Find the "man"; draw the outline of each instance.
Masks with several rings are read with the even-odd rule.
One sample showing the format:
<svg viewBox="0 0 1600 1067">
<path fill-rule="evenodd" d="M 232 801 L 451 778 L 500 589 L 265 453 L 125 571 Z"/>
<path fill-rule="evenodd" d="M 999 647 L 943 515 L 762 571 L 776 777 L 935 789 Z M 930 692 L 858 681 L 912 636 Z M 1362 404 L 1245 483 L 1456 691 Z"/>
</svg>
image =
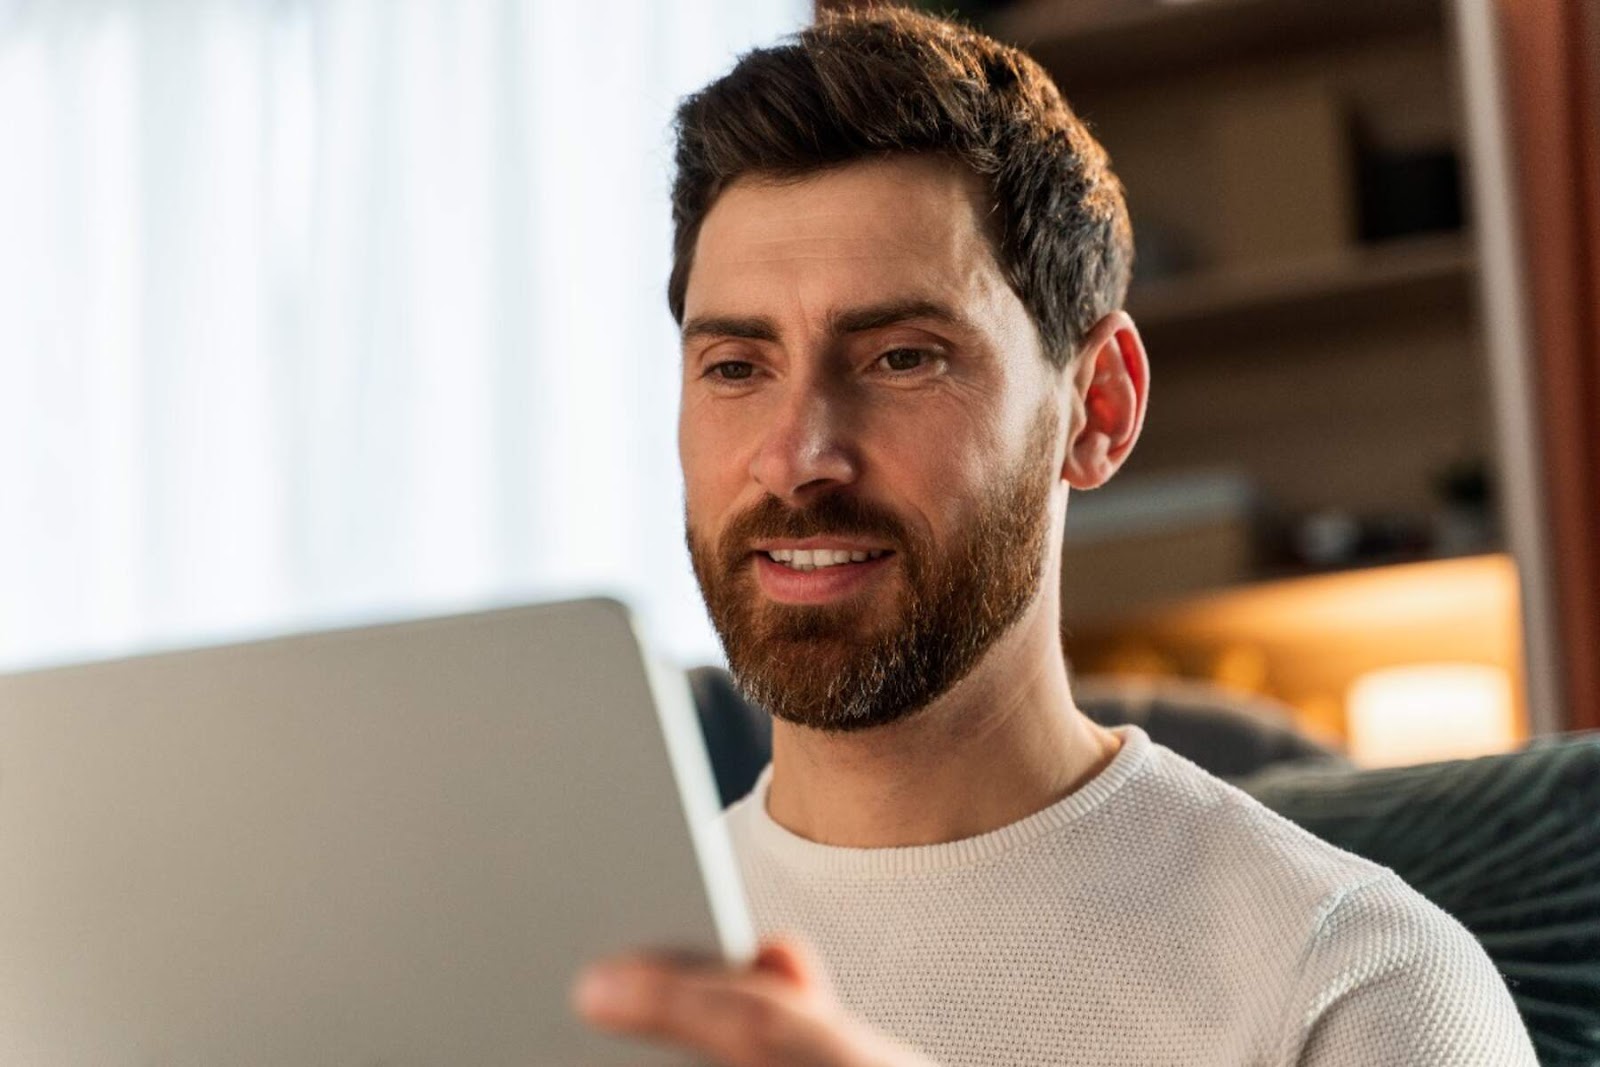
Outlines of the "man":
<svg viewBox="0 0 1600 1067">
<path fill-rule="evenodd" d="M 1385 870 L 1321 843 L 1131 729 L 1104 731 L 1075 710 L 1059 643 L 1059 551 L 1069 491 L 1103 485 L 1126 459 L 1140 434 L 1148 393 L 1147 355 L 1123 304 L 1133 251 L 1121 190 L 1102 152 L 1031 59 L 968 30 L 924 16 L 895 12 L 827 19 L 792 42 L 754 53 L 680 108 L 671 307 L 683 329 L 682 453 L 689 543 L 700 585 L 740 686 L 775 717 L 772 766 L 727 817 L 758 928 L 806 940 L 769 940 L 751 967 L 730 968 L 641 956 L 593 968 L 575 988 L 576 1008 L 596 1026 L 682 1047 L 727 1065 L 1303 1064 L 1532 1064 L 1532 1050 L 1501 979 L 1468 933 Z"/>
</svg>

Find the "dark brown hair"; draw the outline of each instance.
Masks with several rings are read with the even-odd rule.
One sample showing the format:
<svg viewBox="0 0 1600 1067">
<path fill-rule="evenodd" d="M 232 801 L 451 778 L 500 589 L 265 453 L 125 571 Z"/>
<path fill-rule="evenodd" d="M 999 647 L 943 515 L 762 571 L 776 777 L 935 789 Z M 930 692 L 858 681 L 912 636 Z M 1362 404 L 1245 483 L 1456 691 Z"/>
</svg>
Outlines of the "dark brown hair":
<svg viewBox="0 0 1600 1067">
<path fill-rule="evenodd" d="M 783 43 L 745 54 L 730 72 L 684 100 L 677 111 L 676 175 L 673 188 L 674 262 L 668 288 L 669 307 L 681 325 L 690 268 L 701 224 L 719 195 L 740 176 L 800 177 L 851 162 L 903 153 L 938 153 L 961 162 L 985 182 L 993 202 L 991 222 L 997 261 L 1037 326 L 1047 358 L 1058 367 L 1067 365 L 1089 327 L 1123 302 L 1132 268 L 1132 236 L 1120 183 L 1109 168 L 1109 159 L 1039 65 L 1025 54 L 959 24 L 893 8 L 827 16 Z"/>
</svg>

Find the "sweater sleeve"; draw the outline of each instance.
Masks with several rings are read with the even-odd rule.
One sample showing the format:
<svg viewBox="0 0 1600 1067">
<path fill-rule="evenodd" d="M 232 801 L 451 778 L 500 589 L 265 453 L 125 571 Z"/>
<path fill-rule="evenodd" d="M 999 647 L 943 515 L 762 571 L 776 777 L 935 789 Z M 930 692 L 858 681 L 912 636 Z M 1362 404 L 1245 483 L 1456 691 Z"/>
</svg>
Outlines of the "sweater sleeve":
<svg viewBox="0 0 1600 1067">
<path fill-rule="evenodd" d="M 1310 1067 L 1537 1067 L 1530 1039 L 1501 976 L 1475 938 L 1455 920 L 1389 872 L 1343 892 L 1326 910 L 1311 942 L 1291 1010 L 1282 1064 Z"/>
</svg>

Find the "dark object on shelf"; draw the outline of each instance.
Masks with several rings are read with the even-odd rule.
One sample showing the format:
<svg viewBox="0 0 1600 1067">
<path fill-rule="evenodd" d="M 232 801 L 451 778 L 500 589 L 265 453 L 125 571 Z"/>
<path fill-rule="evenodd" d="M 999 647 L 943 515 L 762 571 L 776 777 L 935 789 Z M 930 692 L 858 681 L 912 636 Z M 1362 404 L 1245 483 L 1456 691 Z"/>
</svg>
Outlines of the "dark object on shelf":
<svg viewBox="0 0 1600 1067">
<path fill-rule="evenodd" d="M 1442 507 L 1436 517 L 1435 548 L 1439 554 L 1459 555 L 1485 551 L 1499 541 L 1495 490 L 1487 460 L 1482 455 L 1455 461 L 1434 474 L 1433 487 Z"/>
<path fill-rule="evenodd" d="M 1434 551 L 1434 531 L 1427 516 L 1402 513 L 1360 515 L 1335 509 L 1305 515 L 1295 525 L 1290 539 L 1295 563 L 1317 569 L 1375 564 L 1425 558 Z"/>
<path fill-rule="evenodd" d="M 1361 535 L 1360 525 L 1355 516 L 1347 512 L 1335 510 L 1327 510 L 1309 515 L 1301 520 L 1294 531 L 1293 542 L 1298 561 L 1313 566 L 1333 566 L 1345 563 L 1355 558 Z"/>
<path fill-rule="evenodd" d="M 1401 151 L 1368 148 L 1360 153 L 1359 239 L 1368 243 L 1425 233 L 1459 231 L 1464 223 L 1459 160 L 1453 149 L 1447 148 Z"/>
<path fill-rule="evenodd" d="M 1494 488 L 1486 457 L 1474 456 L 1453 462 L 1437 472 L 1433 480 L 1435 490 L 1442 503 L 1449 507 L 1473 508 L 1489 511 L 1495 500 Z"/>
</svg>

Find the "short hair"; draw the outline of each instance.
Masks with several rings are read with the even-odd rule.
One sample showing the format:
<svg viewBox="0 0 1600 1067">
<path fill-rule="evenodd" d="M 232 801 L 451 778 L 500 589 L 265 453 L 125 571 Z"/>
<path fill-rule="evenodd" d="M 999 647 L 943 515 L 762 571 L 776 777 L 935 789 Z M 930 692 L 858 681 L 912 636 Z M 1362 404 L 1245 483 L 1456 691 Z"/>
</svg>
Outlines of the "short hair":
<svg viewBox="0 0 1600 1067">
<path fill-rule="evenodd" d="M 800 178 L 856 161 L 917 153 L 944 155 L 966 166 L 985 183 L 991 202 L 988 230 L 998 264 L 1037 328 L 1046 358 L 1058 368 L 1069 364 L 1089 328 L 1124 302 L 1133 260 L 1132 234 L 1121 185 L 1109 167 L 1109 156 L 1071 109 L 1044 69 L 1026 54 L 960 24 L 902 9 L 891 8 L 829 15 L 777 45 L 748 52 L 728 73 L 682 101 L 676 114 L 676 171 L 672 193 L 674 244 L 667 303 L 681 326 L 695 247 L 702 223 L 720 194 L 741 176 Z"/>
</svg>

